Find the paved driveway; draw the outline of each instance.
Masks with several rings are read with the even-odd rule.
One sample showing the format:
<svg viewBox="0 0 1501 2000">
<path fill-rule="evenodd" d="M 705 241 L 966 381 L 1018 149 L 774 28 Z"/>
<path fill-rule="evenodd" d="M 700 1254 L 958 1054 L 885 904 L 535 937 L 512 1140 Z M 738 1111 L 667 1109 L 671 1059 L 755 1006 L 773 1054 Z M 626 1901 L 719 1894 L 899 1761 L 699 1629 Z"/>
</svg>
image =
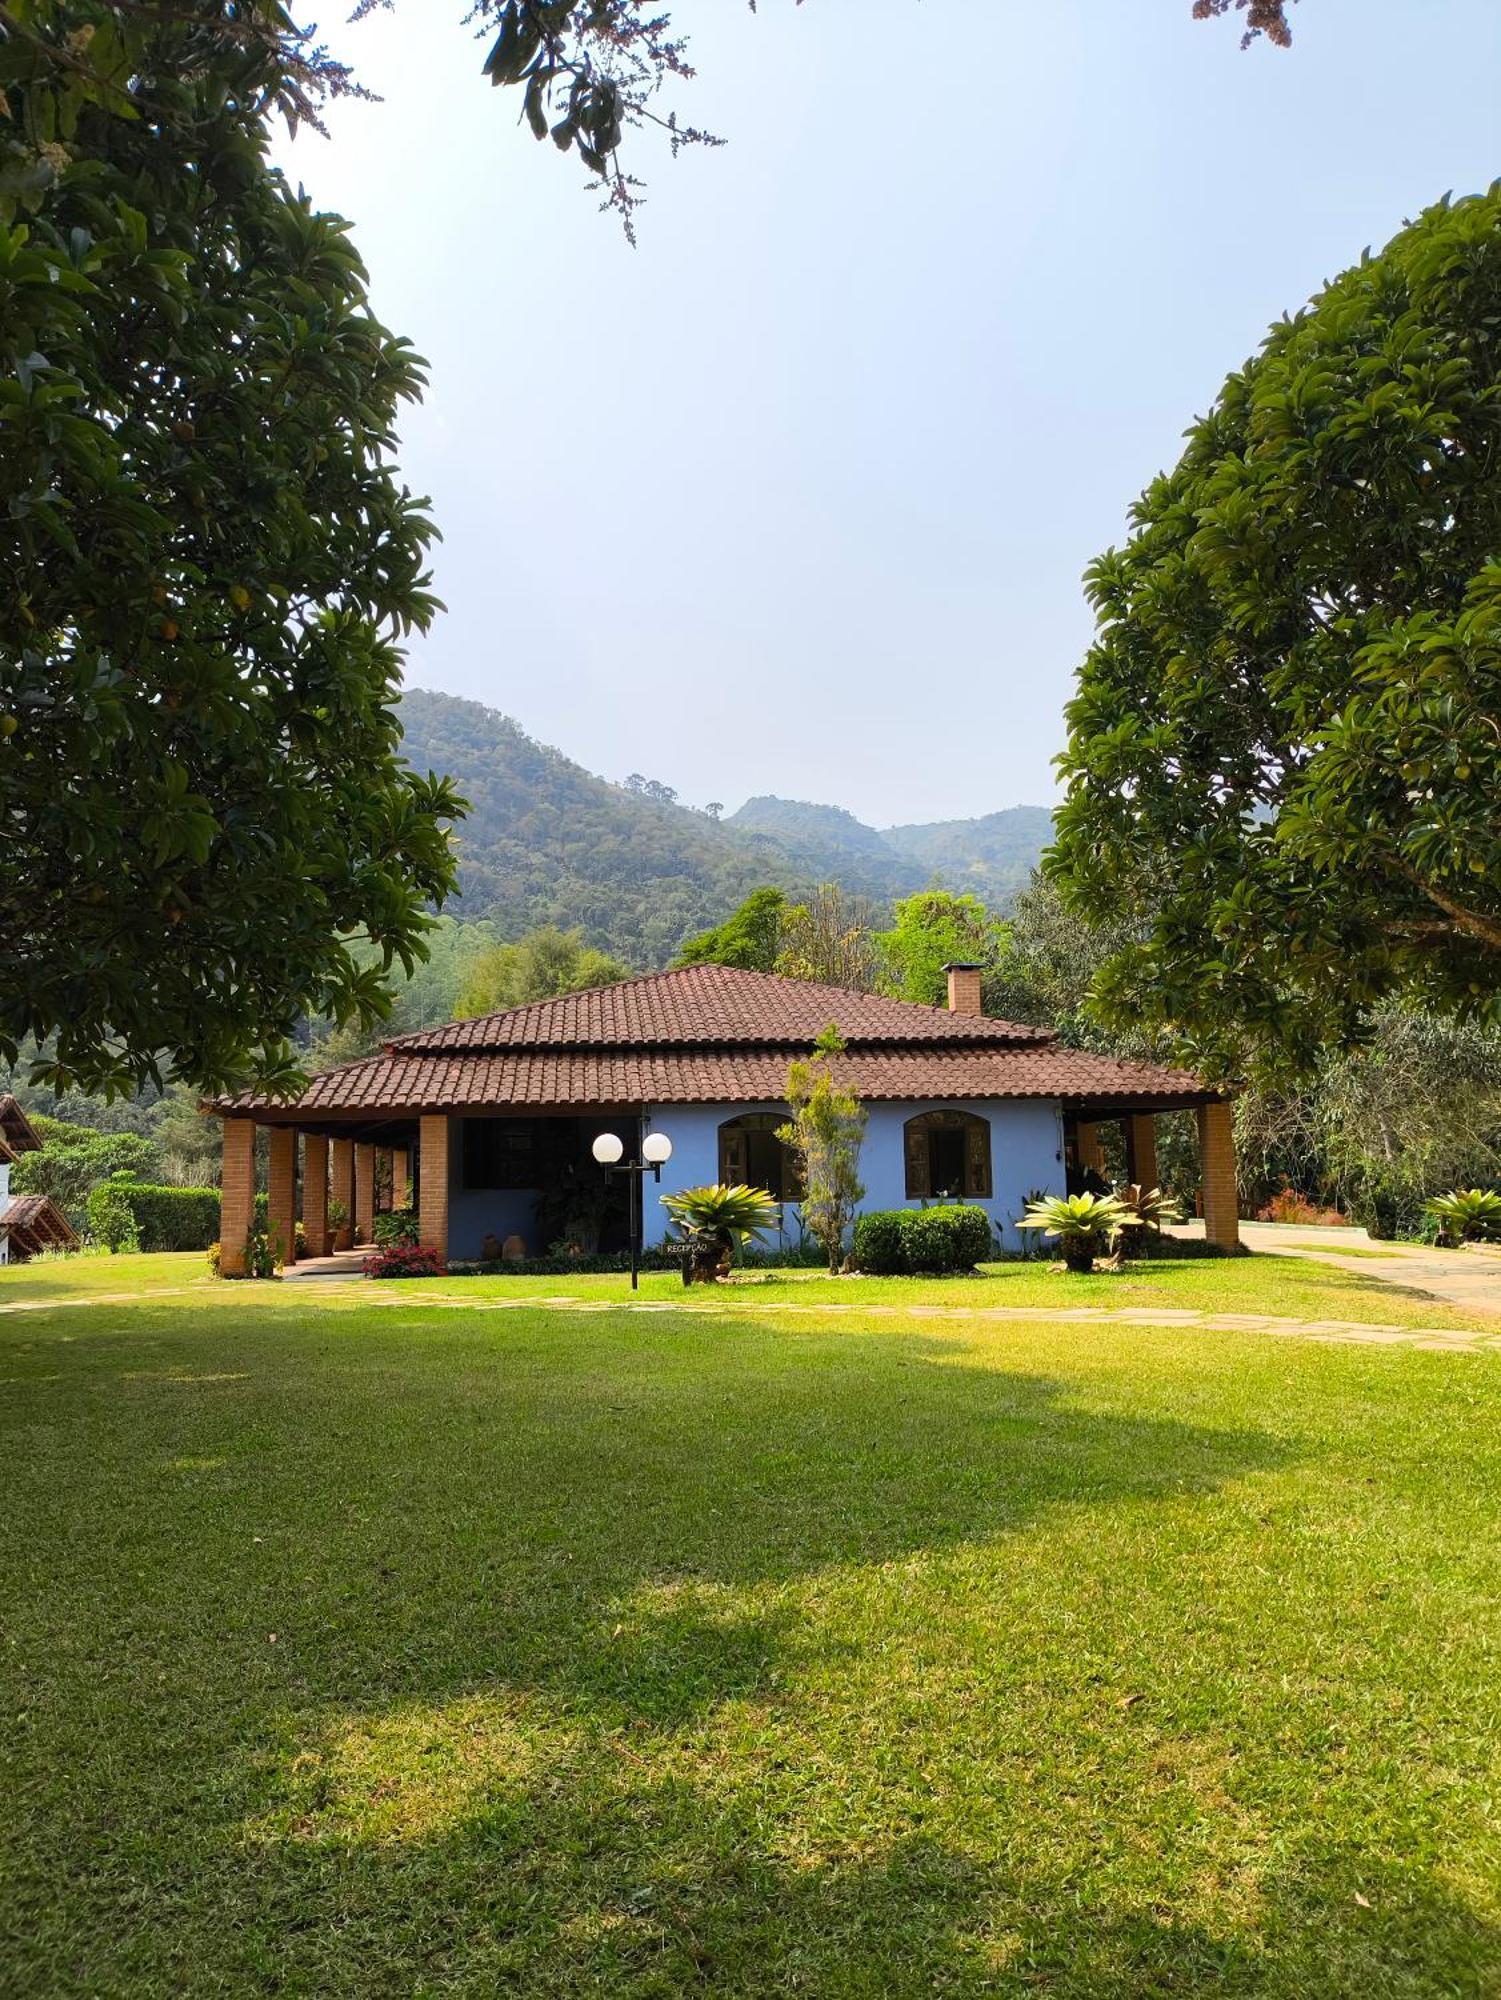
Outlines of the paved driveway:
<svg viewBox="0 0 1501 2000">
<path fill-rule="evenodd" d="M 1242 1237 L 1251 1250 L 1301 1257 L 1442 1300 L 1464 1310 L 1501 1315 L 1501 1248 L 1445 1251 L 1423 1246 L 1374 1242 L 1363 1228 L 1241 1222 Z M 1202 1236 L 1202 1224 L 1189 1223 L 1173 1233 Z"/>
</svg>

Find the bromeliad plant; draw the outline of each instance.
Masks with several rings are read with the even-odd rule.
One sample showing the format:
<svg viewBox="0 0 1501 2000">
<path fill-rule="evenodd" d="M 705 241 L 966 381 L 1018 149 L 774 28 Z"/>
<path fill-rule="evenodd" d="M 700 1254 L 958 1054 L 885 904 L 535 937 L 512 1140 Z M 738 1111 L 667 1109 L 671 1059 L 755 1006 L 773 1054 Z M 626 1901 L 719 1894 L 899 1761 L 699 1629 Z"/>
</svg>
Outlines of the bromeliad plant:
<svg viewBox="0 0 1501 2000">
<path fill-rule="evenodd" d="M 1181 1211 L 1175 1202 L 1158 1187 L 1144 1188 L 1137 1183 L 1124 1188 L 1119 1199 L 1131 1213 L 1131 1219 L 1121 1219 L 1116 1236 L 1116 1254 L 1121 1261 L 1146 1254 L 1149 1242 L 1160 1236 L 1165 1225 L 1181 1220 Z"/>
<path fill-rule="evenodd" d="M 768 1191 L 743 1184 L 713 1185 L 687 1189 L 660 1198 L 684 1241 L 683 1284 L 714 1282 L 728 1271 L 737 1248 L 749 1240 L 758 1240 L 776 1232 L 780 1221 L 780 1206 Z"/>
<path fill-rule="evenodd" d="M 1071 1272 L 1090 1273 L 1096 1258 L 1106 1251 L 1120 1231 L 1139 1223 L 1136 1211 L 1115 1195 L 1079 1194 L 1047 1197 L 1032 1202 L 1017 1227 L 1024 1230 L 1036 1229 L 1058 1239 L 1061 1257 Z"/>
<path fill-rule="evenodd" d="M 1492 1242 L 1501 1240 L 1501 1193 L 1491 1189 L 1472 1188 L 1467 1190 L 1457 1189 L 1431 1199 L 1425 1206 L 1425 1214 L 1438 1224 L 1438 1242 L 1454 1245 L 1469 1241 Z"/>
</svg>

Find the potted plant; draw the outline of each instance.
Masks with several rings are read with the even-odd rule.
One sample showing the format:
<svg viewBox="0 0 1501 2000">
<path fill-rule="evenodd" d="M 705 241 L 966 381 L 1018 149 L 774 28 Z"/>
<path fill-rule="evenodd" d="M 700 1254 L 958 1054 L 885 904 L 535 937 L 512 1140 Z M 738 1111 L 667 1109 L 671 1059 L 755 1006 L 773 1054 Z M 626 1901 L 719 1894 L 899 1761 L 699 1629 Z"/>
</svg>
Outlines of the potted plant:
<svg viewBox="0 0 1501 2000">
<path fill-rule="evenodd" d="M 684 1241 L 683 1284 L 714 1282 L 728 1273 L 736 1249 L 748 1239 L 759 1239 L 775 1232 L 780 1221 L 780 1206 L 768 1191 L 743 1184 L 695 1187 L 660 1197 Z"/>
<path fill-rule="evenodd" d="M 1087 1274 L 1093 1269 L 1095 1258 L 1104 1253 L 1120 1230 L 1136 1221 L 1135 1211 L 1113 1194 L 1084 1193 L 1045 1197 L 1030 1204 L 1026 1215 L 1017 1224 L 1018 1229 L 1036 1229 L 1058 1239 L 1061 1257 L 1070 1272 Z"/>
</svg>

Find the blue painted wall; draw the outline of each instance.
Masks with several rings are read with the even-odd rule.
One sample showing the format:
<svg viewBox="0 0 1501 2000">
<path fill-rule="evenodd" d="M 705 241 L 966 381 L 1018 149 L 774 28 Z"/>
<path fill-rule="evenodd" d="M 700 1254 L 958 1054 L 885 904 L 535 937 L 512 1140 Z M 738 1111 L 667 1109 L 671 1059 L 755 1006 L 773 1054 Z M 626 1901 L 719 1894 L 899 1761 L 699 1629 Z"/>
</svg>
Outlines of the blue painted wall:
<svg viewBox="0 0 1501 2000">
<path fill-rule="evenodd" d="M 449 1256 L 456 1261 L 479 1260 L 485 1236 L 492 1232 L 502 1244 L 512 1232 L 523 1237 L 531 1254 L 540 1254 L 545 1247 L 536 1242 L 535 1207 L 537 1192 L 524 1190 L 467 1190 L 463 1184 L 463 1119 L 455 1117 L 449 1119 Z"/>
<path fill-rule="evenodd" d="M 972 1113 L 990 1122 L 994 1197 L 982 1203 L 1009 1248 L 1023 1247 L 1014 1223 L 1024 1210 L 1026 1195 L 1035 1188 L 1063 1191 L 1061 1108 L 1054 1102 L 951 1099 L 872 1104 L 860 1165 L 867 1192 L 862 1209 L 871 1210 L 921 1206 L 906 1199 L 903 1127 L 908 1118 L 930 1110 L 953 1109 Z M 662 1242 L 670 1225 L 659 1196 L 685 1188 L 714 1183 L 718 1177 L 718 1128 L 725 1119 L 757 1110 L 785 1114 L 785 1106 L 769 1103 L 758 1105 L 657 1107 L 646 1115 L 645 1130 L 666 1133 L 674 1149 L 658 1187 L 646 1180 L 643 1205 L 644 1241 L 649 1245 Z M 456 1261 L 478 1260 L 487 1232 L 504 1241 L 512 1232 L 522 1237 L 533 1255 L 547 1248 L 536 1241 L 535 1191 L 466 1190 L 462 1183 L 462 1120 L 453 1117 L 449 1125 L 449 1255 Z M 795 1242 L 798 1232 L 794 1205 L 785 1212 L 786 1239 Z"/>
<path fill-rule="evenodd" d="M 906 1198 L 903 1128 L 909 1118 L 930 1110 L 951 1109 L 972 1113 L 990 1122 L 994 1198 L 982 1203 L 1010 1249 L 1024 1246 L 1014 1224 L 1024 1211 L 1026 1194 L 1037 1188 L 1060 1192 L 1064 1189 L 1061 1112 L 1057 1102 L 942 1099 L 871 1104 L 860 1170 L 868 1192 L 861 1208 L 872 1210 L 922 1206 Z M 673 1157 L 664 1169 L 661 1189 L 647 1188 L 645 1241 L 659 1243 L 669 1229 L 666 1214 L 654 1196 L 718 1180 L 718 1127 L 726 1118 L 756 1111 L 785 1113 L 785 1106 L 769 1103 L 760 1105 L 658 1107 L 648 1115 L 648 1129 L 665 1133 L 673 1143 Z M 791 1204 L 786 1223 L 794 1241 L 797 1231 Z"/>
</svg>

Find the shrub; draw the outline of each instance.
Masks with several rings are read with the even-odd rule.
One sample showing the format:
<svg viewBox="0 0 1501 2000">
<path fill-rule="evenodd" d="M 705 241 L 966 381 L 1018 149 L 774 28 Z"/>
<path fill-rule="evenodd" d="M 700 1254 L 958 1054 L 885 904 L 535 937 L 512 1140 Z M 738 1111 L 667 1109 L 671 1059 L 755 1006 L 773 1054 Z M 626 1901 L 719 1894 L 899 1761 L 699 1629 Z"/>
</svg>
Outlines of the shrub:
<svg viewBox="0 0 1501 2000">
<path fill-rule="evenodd" d="M 993 1245 L 993 1231 L 987 1213 L 976 1206 L 930 1207 L 905 1213 L 903 1228 L 908 1269 L 915 1273 L 940 1274 L 971 1269 L 989 1256 Z"/>
<path fill-rule="evenodd" d="M 852 1262 L 861 1270 L 874 1275 L 918 1274 L 939 1275 L 969 1270 L 994 1254 L 993 1230 L 988 1214 L 978 1206 L 954 1205 L 912 1210 L 870 1212 L 855 1219 Z"/>
<path fill-rule="evenodd" d="M 138 1182 L 127 1173 L 119 1173 L 90 1190 L 86 1204 L 87 1228 L 94 1239 L 111 1250 L 174 1251 L 205 1251 L 217 1238 L 220 1225 L 220 1197 L 217 1189 L 159 1186 Z"/>
<path fill-rule="evenodd" d="M 1368 1179 L 1352 1185 L 1347 1196 L 1351 1220 L 1364 1227 L 1374 1241 L 1416 1237 L 1423 1232 L 1425 1217 L 1432 1226 L 1431 1207 L 1425 1203 L 1421 1191 L 1410 1184 Z"/>
<path fill-rule="evenodd" d="M 903 1226 L 907 1211 L 874 1211 L 857 1216 L 853 1233 L 852 1261 L 857 1268 L 872 1275 L 888 1275 L 901 1273 L 906 1269 Z"/>
<path fill-rule="evenodd" d="M 87 1199 L 87 1219 L 90 1234 L 112 1254 L 139 1250 L 140 1243 L 136 1220 L 126 1193 L 129 1182 L 112 1179 L 100 1183 L 89 1192 Z"/>
<path fill-rule="evenodd" d="M 226 1273 L 222 1267 L 222 1244 L 216 1241 L 207 1247 L 207 1261 L 210 1274 L 215 1278 L 273 1279 L 278 1275 L 279 1263 L 274 1246 L 264 1230 L 253 1229 L 248 1234 L 245 1247 L 245 1270 L 241 1273 Z"/>
<path fill-rule="evenodd" d="M 252 1209 L 252 1228 L 254 1232 L 269 1236 L 269 1195 L 264 1191 L 254 1195 Z M 303 1223 L 299 1219 L 295 1228 L 295 1252 L 298 1257 L 307 1255 L 307 1241 Z"/>
<path fill-rule="evenodd" d="M 217 1189 L 150 1185 L 137 1182 L 116 1183 L 135 1220 L 140 1248 L 144 1251 L 203 1251 L 218 1237 L 220 1226 L 220 1195 Z"/>
<path fill-rule="evenodd" d="M 1337 1210 L 1325 1206 L 1299 1193 L 1286 1183 L 1258 1213 L 1257 1219 L 1273 1223 L 1330 1226 L 1347 1225 L 1349 1218 Z"/>
<path fill-rule="evenodd" d="M 408 1207 L 375 1214 L 373 1219 L 372 1230 L 374 1244 L 379 1248 L 416 1246 L 418 1242 L 418 1220 L 415 1210 Z"/>
<path fill-rule="evenodd" d="M 449 1264 L 450 1274 L 477 1274 L 521 1277 L 580 1275 L 609 1275 L 628 1272 L 630 1265 L 629 1251 L 606 1252 L 556 1252 L 510 1260 L 483 1257 Z M 639 1269 L 644 1272 L 681 1272 L 683 1252 L 681 1242 L 672 1241 L 665 1244 L 644 1248 L 639 1261 Z M 824 1261 L 820 1252 L 815 1259 L 820 1265 Z"/>
<path fill-rule="evenodd" d="M 271 1279 L 277 1276 L 280 1265 L 276 1250 L 266 1232 L 257 1228 L 248 1234 L 245 1250 L 245 1277 L 253 1279 Z"/>
<path fill-rule="evenodd" d="M 448 1275 L 446 1266 L 435 1250 L 426 1246 L 407 1244 L 394 1244 L 378 1250 L 364 1261 L 364 1276 L 373 1279 L 440 1276 Z"/>
<path fill-rule="evenodd" d="M 1157 1186 L 1146 1188 L 1137 1182 L 1124 1187 L 1119 1198 L 1130 1214 L 1121 1218 L 1116 1235 L 1116 1253 L 1119 1260 L 1142 1257 L 1162 1243 L 1165 1225 L 1181 1221 L 1181 1212 L 1177 1204 Z"/>
<path fill-rule="evenodd" d="M 766 1247 L 748 1247 L 740 1253 L 738 1261 L 742 1268 L 777 1269 L 806 1269 L 826 1267 L 826 1257 L 822 1247 L 815 1239 L 809 1239 Z"/>
</svg>

